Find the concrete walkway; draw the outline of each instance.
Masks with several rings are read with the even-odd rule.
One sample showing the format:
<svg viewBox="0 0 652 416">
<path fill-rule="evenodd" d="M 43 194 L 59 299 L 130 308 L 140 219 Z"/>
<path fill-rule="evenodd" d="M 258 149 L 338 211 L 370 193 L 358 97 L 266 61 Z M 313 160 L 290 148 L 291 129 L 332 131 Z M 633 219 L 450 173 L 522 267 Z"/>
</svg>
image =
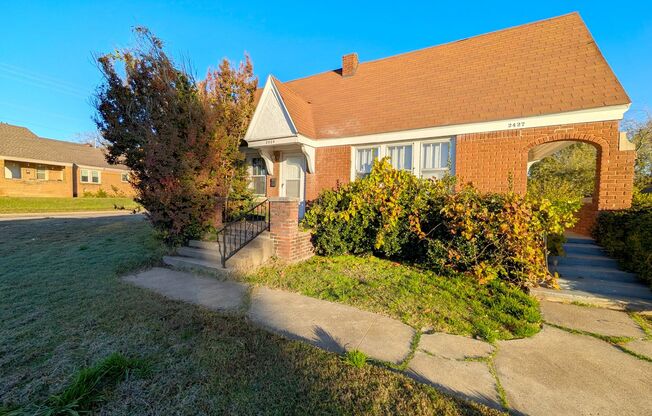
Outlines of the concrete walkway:
<svg viewBox="0 0 652 416">
<path fill-rule="evenodd" d="M 540 288 L 532 291 L 539 298 L 572 302 L 580 302 L 612 308 L 632 310 L 652 310 L 652 290 L 638 279 L 635 274 L 620 270 L 617 261 L 608 257 L 604 251 L 591 238 L 569 233 L 567 237 L 567 241 L 564 245 L 565 256 L 551 258 L 549 266 L 551 272 L 556 272 L 560 275 L 559 284 L 561 290 L 556 290 Z"/>
<path fill-rule="evenodd" d="M 542 331 L 533 337 L 520 340 L 500 341 L 495 345 L 466 337 L 441 333 L 421 334 L 419 342 L 415 345 L 415 330 L 399 321 L 352 307 L 307 297 L 299 294 L 265 288 L 251 288 L 243 284 L 161 268 L 155 268 L 124 278 L 129 282 L 173 299 L 200 305 L 216 311 L 243 314 L 253 323 L 288 338 L 304 340 L 324 349 L 337 352 L 358 349 L 374 359 L 405 371 L 410 376 L 452 394 L 497 408 L 506 408 L 517 414 L 548 415 L 585 415 L 608 414 L 631 415 L 652 414 L 652 341 L 627 313 L 618 311 L 543 301 L 541 305 L 545 322 Z"/>
</svg>

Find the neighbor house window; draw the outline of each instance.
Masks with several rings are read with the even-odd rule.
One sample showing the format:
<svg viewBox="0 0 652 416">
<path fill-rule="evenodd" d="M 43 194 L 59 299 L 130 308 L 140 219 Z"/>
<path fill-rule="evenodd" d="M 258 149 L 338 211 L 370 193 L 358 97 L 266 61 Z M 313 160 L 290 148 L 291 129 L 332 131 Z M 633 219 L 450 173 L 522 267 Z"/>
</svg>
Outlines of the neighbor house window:
<svg viewBox="0 0 652 416">
<path fill-rule="evenodd" d="M 84 183 L 90 183 L 99 184 L 100 182 L 100 172 L 97 170 L 81 169 L 81 182 Z"/>
<path fill-rule="evenodd" d="M 365 177 L 370 174 L 374 160 L 377 160 L 379 156 L 379 147 L 372 147 L 366 148 L 356 149 L 356 163 L 355 161 L 356 176 L 357 178 Z"/>
<path fill-rule="evenodd" d="M 411 171 L 413 166 L 412 165 L 412 143 L 407 145 L 393 145 L 387 147 L 387 155 L 390 159 L 391 164 L 395 169 L 400 170 L 406 170 Z"/>
<path fill-rule="evenodd" d="M 126 183 L 130 182 L 129 181 L 129 174 L 127 173 L 122 173 L 121 176 L 121 182 Z"/>
<path fill-rule="evenodd" d="M 450 148 L 449 142 L 438 142 L 436 143 L 424 143 L 421 150 L 422 154 L 421 172 L 421 176 L 425 178 L 435 178 L 440 179 L 447 173 L 449 168 Z"/>
<path fill-rule="evenodd" d="M 19 163 L 15 162 L 5 161 L 5 163 L 4 174 L 6 179 L 20 179 L 21 177 L 21 168 Z"/>
<path fill-rule="evenodd" d="M 252 158 L 252 172 L 251 177 L 252 183 L 253 193 L 257 195 L 265 195 L 266 193 L 267 172 L 265 163 L 263 158 Z"/>
<path fill-rule="evenodd" d="M 36 170 L 36 179 L 39 180 L 47 180 L 47 171 L 44 167 L 40 166 L 38 166 Z"/>
</svg>

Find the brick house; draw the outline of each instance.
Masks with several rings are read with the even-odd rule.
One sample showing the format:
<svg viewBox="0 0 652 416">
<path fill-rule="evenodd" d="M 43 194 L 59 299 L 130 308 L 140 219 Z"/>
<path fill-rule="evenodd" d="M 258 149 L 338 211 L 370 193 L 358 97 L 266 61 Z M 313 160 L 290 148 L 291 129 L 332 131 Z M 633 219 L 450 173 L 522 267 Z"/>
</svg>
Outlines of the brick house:
<svg viewBox="0 0 652 416">
<path fill-rule="evenodd" d="M 507 191 L 511 185 L 517 192 L 526 192 L 528 167 L 534 162 L 576 142 L 589 143 L 597 148 L 596 190 L 581 211 L 576 231 L 587 233 L 598 210 L 627 208 L 631 200 L 635 152 L 619 129 L 619 122 L 630 105 L 630 99 L 602 55 L 589 31 L 577 13 L 566 15 L 369 62 L 359 62 L 357 54 L 344 55 L 341 68 L 286 82 L 270 76 L 257 96 L 258 104 L 246 135 L 246 153 L 255 192 L 262 195 L 296 197 L 301 201 L 299 211 L 322 190 L 367 174 L 374 159 L 389 156 L 394 167 L 408 170 L 420 177 L 440 177 L 447 172 L 455 174 L 460 182 L 471 182 L 483 191 Z"/>
<path fill-rule="evenodd" d="M 128 167 L 120 165 L 111 165 L 106 162 L 103 151 L 87 145 L 42 138 L 36 135 L 27 128 L 0 123 L 0 161 L 3 171 L 0 177 L 0 196 L 29 197 L 75 197 L 90 193 L 96 194 L 100 189 L 112 195 L 134 196 L 134 190 L 128 181 Z"/>
</svg>

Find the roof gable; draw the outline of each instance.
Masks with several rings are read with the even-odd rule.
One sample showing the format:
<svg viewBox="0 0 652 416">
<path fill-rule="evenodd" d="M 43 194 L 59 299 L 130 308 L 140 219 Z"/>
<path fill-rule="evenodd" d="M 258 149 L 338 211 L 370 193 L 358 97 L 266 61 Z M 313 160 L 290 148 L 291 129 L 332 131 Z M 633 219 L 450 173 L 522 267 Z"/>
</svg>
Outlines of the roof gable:
<svg viewBox="0 0 652 416">
<path fill-rule="evenodd" d="M 297 129 L 279 91 L 274 84 L 274 79 L 270 76 L 267 80 L 259 99 L 256 109 L 244 138 L 246 140 L 262 140 L 272 138 L 289 137 L 297 134 Z"/>
<path fill-rule="evenodd" d="M 631 101 L 602 55 L 579 15 L 573 13 L 554 18 L 374 61 L 360 63 L 354 76 L 342 77 L 339 69 L 284 83 L 276 82 L 292 121 L 302 120 L 303 128 L 299 128 L 299 133 L 314 139 L 358 136 L 362 135 L 553 114 L 627 104 Z"/>
</svg>

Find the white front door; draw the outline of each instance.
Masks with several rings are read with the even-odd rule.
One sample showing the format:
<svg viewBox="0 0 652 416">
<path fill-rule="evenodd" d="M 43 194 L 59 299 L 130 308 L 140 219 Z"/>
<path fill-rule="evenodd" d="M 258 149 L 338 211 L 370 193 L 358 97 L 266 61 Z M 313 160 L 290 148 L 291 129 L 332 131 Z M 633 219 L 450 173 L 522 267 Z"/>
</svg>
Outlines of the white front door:
<svg viewBox="0 0 652 416">
<path fill-rule="evenodd" d="M 281 196 L 297 198 L 299 199 L 299 218 L 303 218 L 305 210 L 305 159 L 303 155 L 285 155 L 282 167 Z"/>
</svg>

